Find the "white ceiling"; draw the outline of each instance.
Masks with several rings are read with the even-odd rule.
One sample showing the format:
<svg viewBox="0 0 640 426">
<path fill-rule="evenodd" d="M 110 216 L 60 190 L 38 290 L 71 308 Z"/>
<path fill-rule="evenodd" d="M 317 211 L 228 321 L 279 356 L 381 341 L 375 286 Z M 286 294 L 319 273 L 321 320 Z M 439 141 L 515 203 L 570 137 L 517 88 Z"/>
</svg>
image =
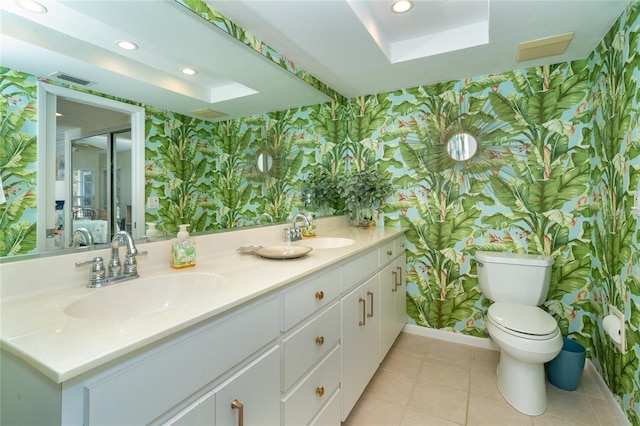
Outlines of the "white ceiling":
<svg viewBox="0 0 640 426">
<path fill-rule="evenodd" d="M 502 72 L 534 66 L 587 58 L 629 3 L 625 0 L 527 0 L 414 0 L 413 10 L 401 16 L 390 11 L 391 0 L 300 0 L 296 1 L 256 0 L 205 0 L 233 21 L 267 43 L 337 91 L 348 97 L 378 93 L 428 84 Z M 392 63 L 380 45 L 410 43 L 412 39 L 418 42 L 412 48 L 418 49 L 435 44 L 435 48 L 451 45 L 484 21 L 487 26 L 489 43 L 401 62 Z M 561 55 L 519 63 L 515 60 L 519 43 L 568 32 L 575 33 L 567 51 Z M 379 34 L 377 42 L 370 33 Z"/>
<path fill-rule="evenodd" d="M 408 14 L 400 15 L 389 12 L 390 0 L 205 0 L 214 8 L 344 96 L 351 97 L 546 64 L 586 58 L 626 7 L 627 0 L 490 0 L 415 0 L 415 6 Z M 329 98 L 172 0 L 123 1 L 93 0 L 42 1 L 49 13 L 39 15 L 24 11 L 16 5 L 16 0 L 1 0 L 0 5 L 0 65 L 45 77 L 59 71 L 95 82 L 89 89 L 186 114 L 203 107 L 217 110 L 232 118 L 324 102 Z M 518 43 L 568 32 L 575 33 L 567 51 L 562 55 L 519 63 L 515 61 Z M 119 50 L 114 41 L 122 39 L 133 41 L 141 48 L 132 52 Z M 180 68 L 185 66 L 197 68 L 200 74 L 192 77 L 181 75 Z"/>
</svg>

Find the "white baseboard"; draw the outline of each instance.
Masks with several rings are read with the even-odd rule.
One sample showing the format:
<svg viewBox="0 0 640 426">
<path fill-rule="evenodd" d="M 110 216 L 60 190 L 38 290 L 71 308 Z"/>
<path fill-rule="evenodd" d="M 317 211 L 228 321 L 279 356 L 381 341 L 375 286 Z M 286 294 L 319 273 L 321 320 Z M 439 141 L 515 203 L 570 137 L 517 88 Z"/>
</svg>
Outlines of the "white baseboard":
<svg viewBox="0 0 640 426">
<path fill-rule="evenodd" d="M 492 350 L 500 350 L 499 346 L 493 342 L 490 338 L 483 338 L 442 330 L 429 328 L 408 324 L 403 327 L 403 331 L 408 333 L 451 342 Z M 591 377 L 593 377 L 602 393 L 614 411 L 620 425 L 632 425 L 611 391 L 589 358 L 585 364 L 585 369 L 590 369 Z"/>
<path fill-rule="evenodd" d="M 472 336 L 436 329 L 418 326 L 416 325 L 406 324 L 403 329 L 404 332 L 456 343 L 492 350 L 500 350 L 498 346 L 489 338 L 483 338 Z"/>
</svg>

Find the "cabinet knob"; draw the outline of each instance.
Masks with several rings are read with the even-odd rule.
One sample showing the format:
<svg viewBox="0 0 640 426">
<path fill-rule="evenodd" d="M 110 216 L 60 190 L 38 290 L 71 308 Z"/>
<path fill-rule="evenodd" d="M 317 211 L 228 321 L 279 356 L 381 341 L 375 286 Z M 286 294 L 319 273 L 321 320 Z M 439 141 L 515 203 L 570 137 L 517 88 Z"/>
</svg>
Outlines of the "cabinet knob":
<svg viewBox="0 0 640 426">
<path fill-rule="evenodd" d="M 323 299 L 324 298 L 324 294 L 323 291 L 319 291 L 315 293 L 315 299 L 319 301 Z"/>
<path fill-rule="evenodd" d="M 320 346 L 324 344 L 324 337 L 322 336 L 318 336 L 320 337 L 316 337 L 315 341 L 318 346 Z"/>
<path fill-rule="evenodd" d="M 392 256 L 393 255 L 393 251 L 391 250 L 389 250 L 386 252 L 388 256 Z"/>
<path fill-rule="evenodd" d="M 237 409 L 238 411 L 238 426 L 243 426 L 243 404 L 241 403 L 237 400 L 233 400 L 231 404 L 232 409 Z"/>
<path fill-rule="evenodd" d="M 318 397 L 322 397 L 323 396 L 325 391 L 324 388 L 325 387 L 317 387 L 315 391 L 315 392 Z"/>
</svg>

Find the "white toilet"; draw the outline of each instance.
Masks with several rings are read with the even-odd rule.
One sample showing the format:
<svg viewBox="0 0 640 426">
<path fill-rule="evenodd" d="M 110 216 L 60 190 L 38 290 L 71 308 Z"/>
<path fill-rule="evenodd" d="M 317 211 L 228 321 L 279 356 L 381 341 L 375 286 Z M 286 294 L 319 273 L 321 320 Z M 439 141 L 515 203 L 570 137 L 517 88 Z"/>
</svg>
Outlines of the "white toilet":
<svg viewBox="0 0 640 426">
<path fill-rule="evenodd" d="M 544 363 L 550 361 L 560 353 L 563 345 L 563 338 L 554 317 L 538 307 L 547 299 L 553 260 L 549 256 L 477 251 L 476 256 L 478 271 L 478 282 L 483 295 L 494 302 L 488 309 L 486 320 L 487 329 L 490 336 L 501 349 L 500 361 L 497 370 L 497 385 L 504 399 L 517 410 L 528 415 L 541 415 L 547 407 Z"/>
</svg>

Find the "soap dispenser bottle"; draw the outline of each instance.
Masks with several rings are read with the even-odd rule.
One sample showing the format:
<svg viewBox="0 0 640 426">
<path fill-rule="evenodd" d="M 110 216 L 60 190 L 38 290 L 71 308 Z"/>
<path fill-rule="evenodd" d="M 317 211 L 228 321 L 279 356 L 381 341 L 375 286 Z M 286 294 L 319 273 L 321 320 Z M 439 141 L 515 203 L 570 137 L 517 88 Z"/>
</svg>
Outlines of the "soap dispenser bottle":
<svg viewBox="0 0 640 426">
<path fill-rule="evenodd" d="M 148 229 L 146 232 L 146 236 L 150 238 L 154 238 L 159 236 L 158 229 L 157 231 L 156 223 L 150 222 L 145 223 L 148 225 Z"/>
<path fill-rule="evenodd" d="M 181 224 L 179 227 L 179 231 L 177 234 L 177 238 L 172 240 L 171 249 L 171 267 L 175 269 L 180 269 L 195 266 L 196 260 L 196 254 L 195 241 L 190 237 L 188 231 L 185 229 L 190 225 L 186 224 Z"/>
<path fill-rule="evenodd" d="M 307 219 L 309 223 L 309 225 L 304 226 L 302 229 L 302 236 L 307 238 L 316 236 L 316 222 L 315 224 L 314 218 L 311 212 L 310 211 L 307 215 Z"/>
</svg>

